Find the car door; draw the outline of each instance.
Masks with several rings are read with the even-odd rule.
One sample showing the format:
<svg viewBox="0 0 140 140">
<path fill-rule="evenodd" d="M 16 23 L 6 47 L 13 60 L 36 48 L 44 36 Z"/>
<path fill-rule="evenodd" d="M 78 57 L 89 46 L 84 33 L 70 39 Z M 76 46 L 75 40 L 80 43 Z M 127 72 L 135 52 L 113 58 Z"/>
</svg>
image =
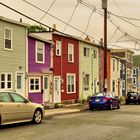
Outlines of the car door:
<svg viewBox="0 0 140 140">
<path fill-rule="evenodd" d="M 13 122 L 17 120 L 18 119 L 17 112 L 17 106 L 15 105 L 10 97 L 9 93 L 7 92 L 0 92 L 0 113 L 2 120 L 2 124 L 12 123 Z"/>
<path fill-rule="evenodd" d="M 33 106 L 32 105 L 29 101 L 20 95 L 16 93 L 11 93 L 11 97 L 13 98 L 14 102 L 14 103 L 17 107 L 18 119 L 20 120 L 18 121 L 23 120 L 24 121 L 25 120 L 32 119 L 33 113 L 34 109 L 33 111 Z"/>
<path fill-rule="evenodd" d="M 112 103 L 113 107 L 117 107 L 118 105 L 118 100 L 115 95 L 116 94 L 111 93 L 110 95 L 112 99 Z"/>
</svg>

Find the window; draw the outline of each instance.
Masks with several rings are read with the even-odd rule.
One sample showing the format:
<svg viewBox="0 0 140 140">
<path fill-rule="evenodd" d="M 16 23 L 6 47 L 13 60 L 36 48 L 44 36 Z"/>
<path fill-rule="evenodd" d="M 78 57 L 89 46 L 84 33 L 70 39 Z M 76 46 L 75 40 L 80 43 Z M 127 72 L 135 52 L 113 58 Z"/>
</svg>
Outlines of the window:
<svg viewBox="0 0 140 140">
<path fill-rule="evenodd" d="M 97 58 L 97 50 L 93 50 L 93 58 Z"/>
<path fill-rule="evenodd" d="M 84 50 L 84 54 L 83 55 L 87 57 L 89 57 L 89 48 L 84 47 L 83 50 L 84 48 L 83 52 Z"/>
<path fill-rule="evenodd" d="M 0 89 L 12 89 L 12 75 L 7 73 L 3 73 L 5 74 L 0 74 Z"/>
<path fill-rule="evenodd" d="M 115 80 L 112 80 L 112 92 L 115 92 Z"/>
<path fill-rule="evenodd" d="M 15 102 L 25 103 L 26 100 L 24 100 L 26 99 L 21 96 L 17 94 L 13 93 L 11 93 L 11 95 Z"/>
<path fill-rule="evenodd" d="M 83 80 L 83 87 L 84 91 L 88 91 L 89 89 L 89 74 L 85 74 L 85 76 Z"/>
<path fill-rule="evenodd" d="M 39 63 L 44 63 L 45 54 L 44 43 L 37 41 L 36 42 L 36 62 Z"/>
<path fill-rule="evenodd" d="M 67 93 L 75 93 L 76 89 L 76 83 L 75 78 L 75 74 L 67 74 Z"/>
<path fill-rule="evenodd" d="M 29 91 L 32 92 L 40 92 L 40 78 L 38 77 L 30 77 L 29 80 Z"/>
<path fill-rule="evenodd" d="M 74 62 L 74 45 L 69 43 L 68 46 L 68 62 Z"/>
<path fill-rule="evenodd" d="M 56 44 L 56 54 L 57 56 L 61 56 L 61 50 L 62 46 L 61 41 L 58 41 L 57 39 Z"/>
<path fill-rule="evenodd" d="M 136 84 L 136 77 L 133 78 L 133 83 Z"/>
<path fill-rule="evenodd" d="M 134 76 L 136 73 L 136 69 L 134 69 L 133 72 Z"/>
<path fill-rule="evenodd" d="M 1 91 L 0 96 L 0 102 L 11 102 L 11 99 L 8 93 L 2 93 Z"/>
<path fill-rule="evenodd" d="M 6 50 L 12 50 L 12 30 L 10 29 L 5 28 L 4 37 L 5 44 L 4 47 Z"/>
<path fill-rule="evenodd" d="M 125 90 L 125 80 L 123 80 L 122 83 L 122 89 Z"/>
<path fill-rule="evenodd" d="M 113 73 L 115 70 L 115 59 L 113 59 Z"/>
</svg>

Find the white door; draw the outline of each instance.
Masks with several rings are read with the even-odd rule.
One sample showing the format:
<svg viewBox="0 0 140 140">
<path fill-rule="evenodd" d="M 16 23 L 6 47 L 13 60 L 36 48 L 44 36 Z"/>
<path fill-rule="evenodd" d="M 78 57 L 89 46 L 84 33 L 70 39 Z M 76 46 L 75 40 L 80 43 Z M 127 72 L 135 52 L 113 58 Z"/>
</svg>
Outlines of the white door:
<svg viewBox="0 0 140 140">
<path fill-rule="evenodd" d="M 16 85 L 16 92 L 21 95 L 25 97 L 25 93 L 24 84 L 25 80 L 24 82 L 24 74 L 22 73 L 17 73 L 16 76 L 16 82 L 17 80 Z"/>
<path fill-rule="evenodd" d="M 48 76 L 44 76 L 43 79 L 43 91 L 44 89 L 43 96 L 43 102 L 50 102 L 50 83 L 49 74 Z"/>
<path fill-rule="evenodd" d="M 54 97 L 53 100 L 54 98 L 54 103 L 61 103 L 61 87 L 60 76 L 55 76 L 54 79 Z"/>
</svg>

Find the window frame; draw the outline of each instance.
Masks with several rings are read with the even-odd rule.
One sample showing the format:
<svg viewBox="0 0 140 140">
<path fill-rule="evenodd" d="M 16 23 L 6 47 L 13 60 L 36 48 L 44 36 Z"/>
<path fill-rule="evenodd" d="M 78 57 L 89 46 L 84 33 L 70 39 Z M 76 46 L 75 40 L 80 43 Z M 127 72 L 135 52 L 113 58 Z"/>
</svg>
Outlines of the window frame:
<svg viewBox="0 0 140 140">
<path fill-rule="evenodd" d="M 93 58 L 96 59 L 97 59 L 97 52 L 98 54 L 97 49 L 94 49 L 93 52 Z"/>
<path fill-rule="evenodd" d="M 36 63 L 39 63 L 44 64 L 45 62 L 45 43 L 44 43 L 40 41 L 36 41 L 35 44 L 36 52 L 35 50 L 36 55 L 35 53 L 36 57 Z M 39 61 L 38 58 L 38 48 L 44 49 L 43 50 L 43 52 L 39 54 L 42 54 L 43 55 L 42 58 L 43 56 L 43 61 Z M 42 44 L 42 46 L 38 46 L 38 43 Z"/>
<path fill-rule="evenodd" d="M 83 90 L 85 91 L 89 91 L 90 87 L 89 88 L 90 84 L 90 74 L 85 74 L 84 78 L 83 79 Z M 86 79 L 86 77 L 87 75 L 88 79 Z"/>
<path fill-rule="evenodd" d="M 13 77 L 12 73 L 0 73 L 0 86 L 0 90 L 12 90 L 12 88 L 13 84 L 12 86 L 13 81 Z M 5 77 L 5 78 L 2 82 L 1 76 L 4 75 Z M 8 75 L 12 76 L 11 77 L 11 80 L 8 80 Z M 1 88 L 2 87 L 1 84 L 3 82 L 5 86 L 3 87 L 5 88 Z M 9 82 L 11 86 L 9 87 L 11 88 L 8 88 L 8 84 Z"/>
<path fill-rule="evenodd" d="M 115 80 L 112 80 L 112 92 L 115 92 L 116 88 L 115 89 L 116 84 L 115 86 L 116 83 Z"/>
<path fill-rule="evenodd" d="M 83 47 L 83 56 L 85 57 L 89 57 L 90 55 L 90 48 L 86 47 Z"/>
<path fill-rule="evenodd" d="M 13 30 L 11 28 L 5 27 L 4 28 L 4 49 L 10 51 L 12 51 L 13 47 Z M 6 48 L 6 39 L 10 40 L 11 42 L 11 48 Z M 6 38 L 6 30 L 9 30 L 11 33 L 11 38 L 9 39 L 10 38 Z"/>
<path fill-rule="evenodd" d="M 67 73 L 67 94 L 72 94 L 76 92 L 76 74 L 72 73 Z M 74 82 L 73 84 L 71 80 L 70 83 L 69 85 L 69 78 L 68 80 L 68 78 L 70 75 L 70 81 L 73 76 L 74 80 Z M 72 84 L 74 85 L 74 90 L 72 92 Z M 69 91 L 69 87 L 68 87 L 70 84 L 71 88 L 70 86 L 71 91 Z"/>
<path fill-rule="evenodd" d="M 73 63 L 74 63 L 74 44 L 70 43 L 68 43 L 68 62 Z M 72 60 L 70 60 L 70 54 L 72 56 Z"/>
<path fill-rule="evenodd" d="M 29 92 L 33 93 L 40 92 L 41 92 L 41 78 L 39 77 L 29 77 Z M 35 84 L 35 82 L 36 78 L 37 79 L 39 80 L 38 85 L 39 85 L 39 89 L 37 90 L 36 91 L 35 87 L 37 84 Z M 32 84 L 31 84 L 31 79 L 33 79 L 34 81 L 34 83 Z M 33 90 L 30 88 L 31 86 L 32 85 L 34 86 L 34 89 Z"/>
<path fill-rule="evenodd" d="M 62 52 L 62 42 L 60 40 L 56 40 L 56 50 L 55 48 L 56 54 L 55 52 L 56 56 L 61 56 Z M 57 53 L 57 50 L 59 50 L 59 53 Z M 58 46 L 58 44 L 59 44 L 59 45 Z"/>
</svg>

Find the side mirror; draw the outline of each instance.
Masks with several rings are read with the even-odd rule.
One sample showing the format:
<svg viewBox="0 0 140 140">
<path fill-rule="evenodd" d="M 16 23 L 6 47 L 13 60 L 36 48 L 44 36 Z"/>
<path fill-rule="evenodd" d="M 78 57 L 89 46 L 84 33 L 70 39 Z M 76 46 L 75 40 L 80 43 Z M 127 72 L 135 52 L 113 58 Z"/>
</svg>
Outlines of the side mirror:
<svg viewBox="0 0 140 140">
<path fill-rule="evenodd" d="M 25 100 L 24 103 L 29 103 L 29 101 L 27 100 Z"/>
</svg>

